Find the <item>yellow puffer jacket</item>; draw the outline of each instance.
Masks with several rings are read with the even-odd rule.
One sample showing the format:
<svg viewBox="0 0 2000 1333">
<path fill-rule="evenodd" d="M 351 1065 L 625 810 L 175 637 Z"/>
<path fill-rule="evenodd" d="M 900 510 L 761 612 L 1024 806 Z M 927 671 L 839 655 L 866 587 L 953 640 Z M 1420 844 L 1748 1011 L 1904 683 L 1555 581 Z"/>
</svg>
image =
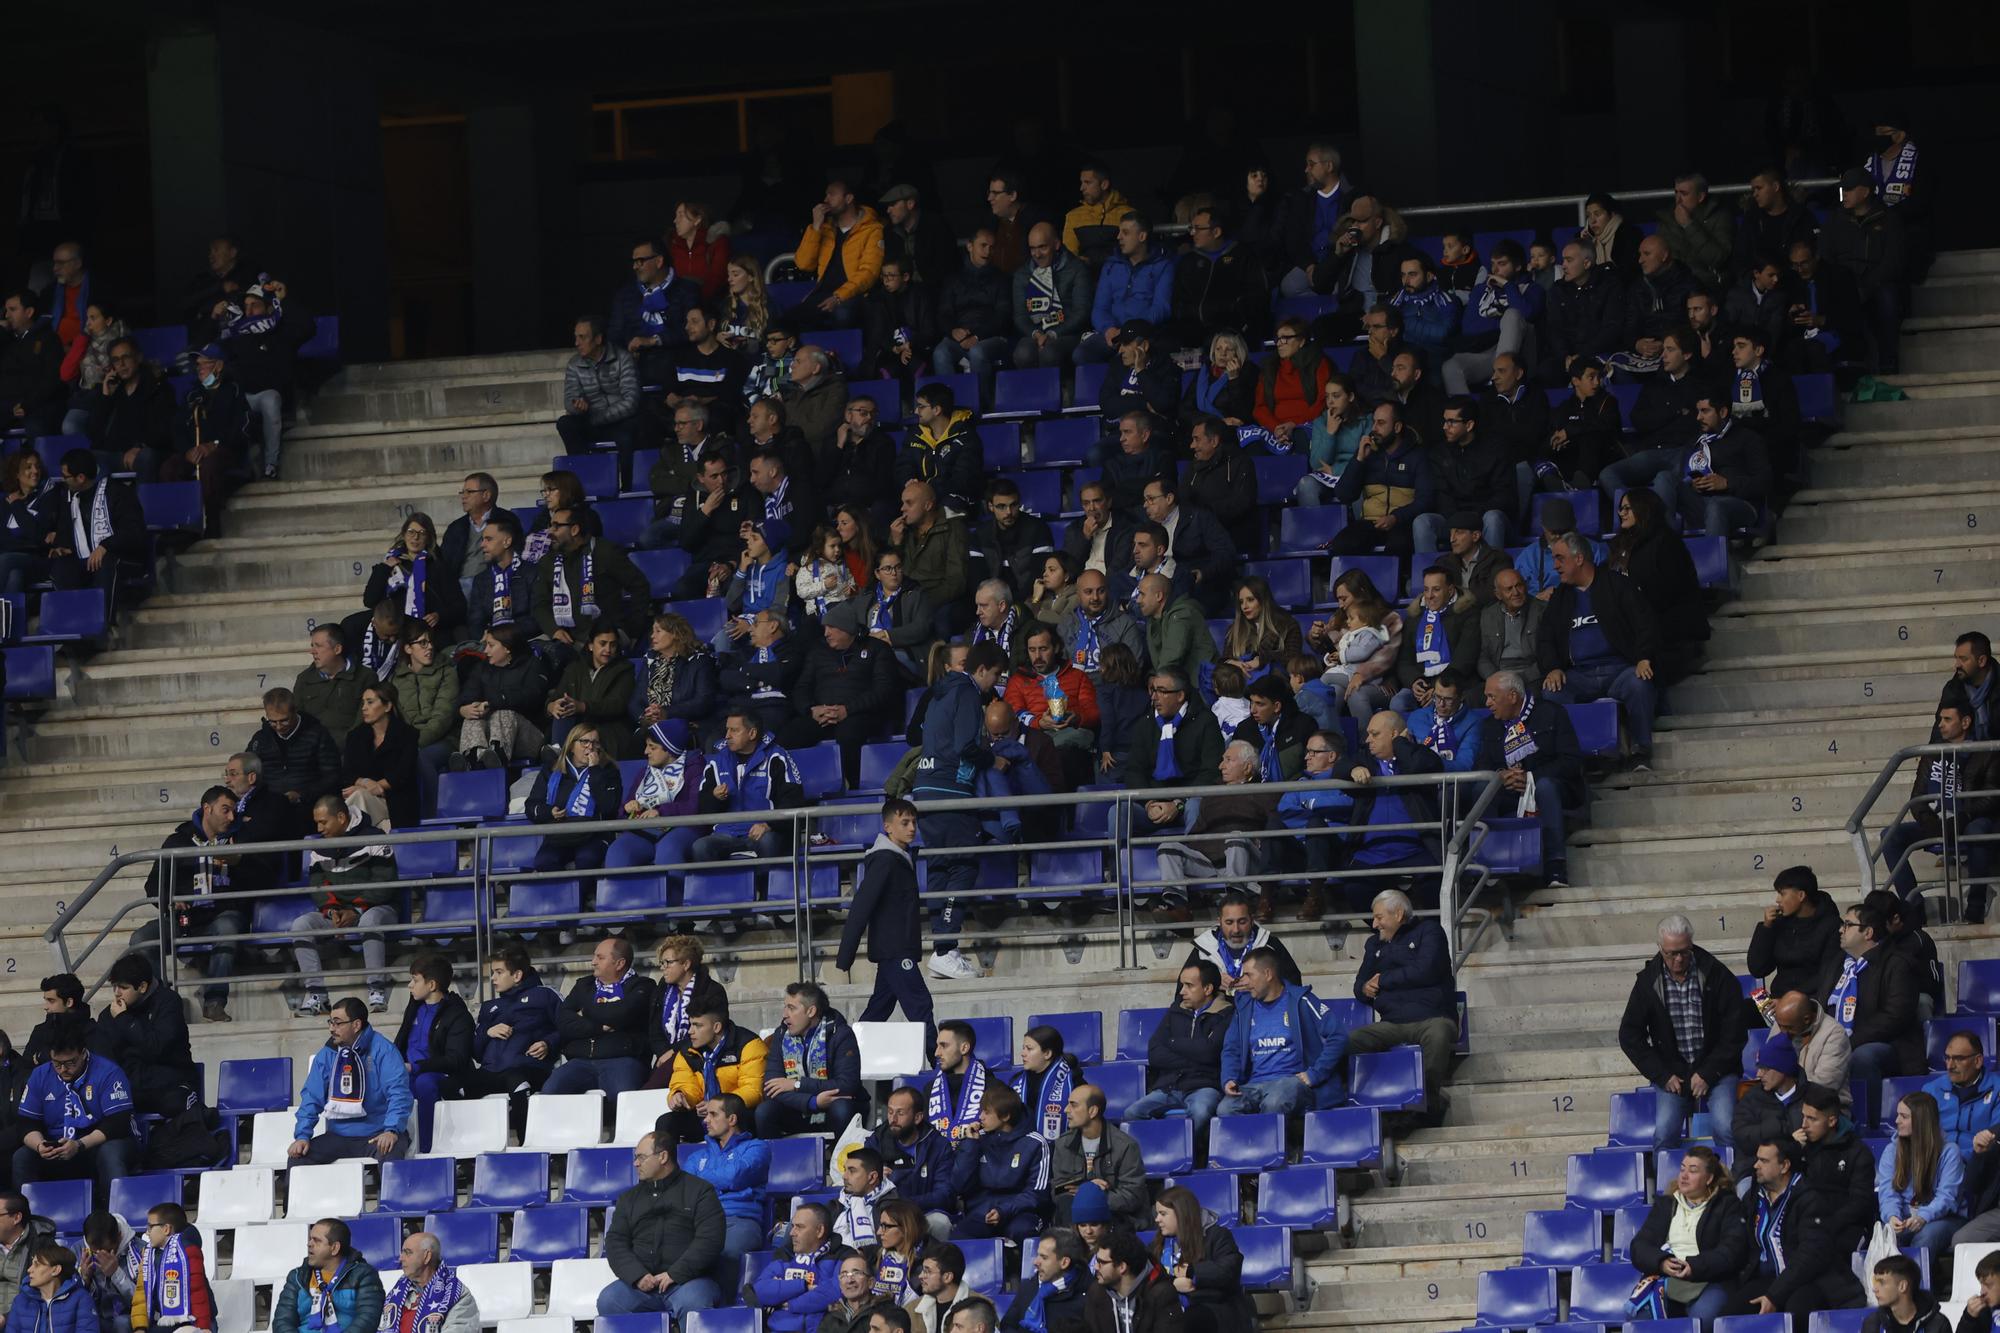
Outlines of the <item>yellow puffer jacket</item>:
<svg viewBox="0 0 2000 1333">
<path fill-rule="evenodd" d="M 838 243 L 847 279 L 833 293 L 841 301 L 854 300 L 873 288 L 878 281 L 884 256 L 884 231 L 882 221 L 870 207 L 862 206 L 859 219 L 842 241 L 834 223 L 829 219 L 816 228 L 808 226 L 795 250 L 794 262 L 798 268 L 812 272 L 816 278 L 823 277 L 832 261 L 835 247 Z"/>
</svg>

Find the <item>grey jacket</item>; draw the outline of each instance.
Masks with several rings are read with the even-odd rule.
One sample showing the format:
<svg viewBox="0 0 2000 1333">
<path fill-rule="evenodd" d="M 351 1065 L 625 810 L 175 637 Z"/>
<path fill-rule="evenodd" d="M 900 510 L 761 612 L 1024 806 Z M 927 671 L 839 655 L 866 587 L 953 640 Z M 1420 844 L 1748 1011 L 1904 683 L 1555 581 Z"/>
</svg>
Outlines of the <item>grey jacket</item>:
<svg viewBox="0 0 2000 1333">
<path fill-rule="evenodd" d="M 636 364 L 630 353 L 621 348 L 607 346 L 597 362 L 589 362 L 579 355 L 570 360 L 564 372 L 564 408 L 581 397 L 589 403 L 588 419 L 593 425 L 619 422 L 632 415 L 639 403 L 640 387 Z"/>
<path fill-rule="evenodd" d="M 1107 1196 L 1114 1219 L 1139 1230 L 1144 1224 L 1148 1194 L 1146 1175 L 1138 1144 L 1129 1134 L 1106 1121 L 1099 1122 L 1103 1138 L 1095 1164 L 1087 1177 L 1080 1130 L 1072 1129 L 1059 1136 L 1051 1146 L 1050 1182 L 1058 1192 L 1087 1178 L 1104 1180 L 1108 1185 Z"/>
<path fill-rule="evenodd" d="M 1101 649 L 1114 644 L 1122 644 L 1131 651 L 1142 667 L 1146 665 L 1149 657 L 1145 626 L 1117 602 L 1109 602 L 1097 630 Z M 1085 614 L 1081 604 L 1072 607 L 1059 626 L 1065 647 L 1071 655 L 1073 661 Z M 1098 671 L 1086 672 L 1096 684 Z"/>
<path fill-rule="evenodd" d="M 1511 658 L 1504 655 L 1506 609 L 1496 601 L 1489 604 L 1480 611 L 1478 673 L 1482 680 L 1498 670 L 1519 671 L 1531 688 L 1536 680 L 1536 640 L 1547 603 L 1530 596 L 1521 614 L 1524 621 L 1519 653 Z"/>
</svg>

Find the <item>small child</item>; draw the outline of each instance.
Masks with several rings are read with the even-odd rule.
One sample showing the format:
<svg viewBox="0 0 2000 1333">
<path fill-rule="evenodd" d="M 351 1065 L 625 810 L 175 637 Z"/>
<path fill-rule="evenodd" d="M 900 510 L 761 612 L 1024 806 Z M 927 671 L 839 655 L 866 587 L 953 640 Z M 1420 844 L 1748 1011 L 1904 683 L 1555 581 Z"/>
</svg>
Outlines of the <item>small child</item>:
<svg viewBox="0 0 2000 1333">
<path fill-rule="evenodd" d="M 807 616 L 822 623 L 831 607 L 853 596 L 857 590 L 855 578 L 845 558 L 844 545 L 836 530 L 829 526 L 823 526 L 815 531 L 809 548 L 815 552 L 815 558 L 801 565 L 795 579 L 795 588 Z"/>
<path fill-rule="evenodd" d="M 1336 700 L 1344 698 L 1351 685 L 1354 669 L 1383 648 L 1388 641 L 1387 628 L 1362 623 L 1350 616 L 1342 622 L 1343 626 L 1335 641 L 1335 647 L 1326 657 L 1327 668 L 1320 677 L 1322 684 L 1329 688 Z"/>
<path fill-rule="evenodd" d="M 132 1264 L 131 1326 L 135 1333 L 159 1333 L 183 1327 L 213 1331 L 216 1327 L 214 1297 L 206 1275 L 199 1233 L 189 1228 L 185 1212 L 179 1204 L 161 1203 L 149 1209 L 144 1239 L 135 1238 L 128 1262 Z"/>
<path fill-rule="evenodd" d="M 1221 662 L 1215 668 L 1211 682 L 1216 694 L 1212 712 L 1225 737 L 1233 733 L 1237 726 L 1250 715 L 1250 705 L 1246 695 L 1248 682 L 1243 669 L 1233 662 Z"/>
<path fill-rule="evenodd" d="M 1442 240 L 1441 262 L 1438 272 L 1438 283 L 1462 303 L 1467 301 L 1469 294 L 1481 281 L 1481 260 L 1476 251 L 1471 233 L 1464 231 L 1447 231 Z"/>
<path fill-rule="evenodd" d="M 1560 273 L 1556 247 L 1550 239 L 1538 238 L 1529 245 L 1527 269 L 1529 277 L 1541 287 L 1545 294 L 1551 290 Z"/>
<path fill-rule="evenodd" d="M 1338 730 L 1339 695 L 1321 680 L 1323 663 L 1306 653 L 1294 653 L 1285 658 L 1284 667 L 1295 698 L 1301 710 L 1322 730 Z"/>
<path fill-rule="evenodd" d="M 748 638 L 757 612 L 768 609 L 785 615 L 789 599 L 789 581 L 786 576 L 784 549 L 791 537 L 790 526 L 780 519 L 745 521 L 741 527 L 744 546 L 736 570 L 724 588 L 729 615 L 711 645 L 718 657 L 745 656 L 743 641 Z"/>
</svg>

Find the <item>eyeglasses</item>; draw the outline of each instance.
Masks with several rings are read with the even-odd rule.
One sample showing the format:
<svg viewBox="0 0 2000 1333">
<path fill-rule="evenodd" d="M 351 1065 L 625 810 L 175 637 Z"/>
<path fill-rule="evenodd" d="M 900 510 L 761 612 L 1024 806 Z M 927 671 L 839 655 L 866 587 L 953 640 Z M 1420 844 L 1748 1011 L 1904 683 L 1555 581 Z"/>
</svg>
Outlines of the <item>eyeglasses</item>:
<svg viewBox="0 0 2000 1333">
<path fill-rule="evenodd" d="M 1297 342 L 1301 340 L 1298 335 L 1292 334 L 1278 333 L 1274 338 L 1274 342 L 1278 343 Z"/>
<path fill-rule="evenodd" d="M 1317 748 L 1308 746 L 1304 751 L 1305 756 L 1326 755 L 1333 755 L 1339 752 L 1327 747 L 1319 747 Z"/>
<path fill-rule="evenodd" d="M 1959 1064 L 1979 1061 L 1982 1057 L 1977 1053 L 1954 1054 L 1947 1052 L 1944 1057 L 1945 1061 L 1949 1064 Z"/>
<path fill-rule="evenodd" d="M 656 261 L 661 257 L 656 255 L 650 255 L 648 256 L 636 256 L 631 259 L 631 265 L 635 267 L 642 266 Z"/>
<path fill-rule="evenodd" d="M 1148 686 L 1148 693 L 1155 695 L 1176 695 L 1185 692 L 1175 687 Z"/>
<path fill-rule="evenodd" d="M 573 748 L 581 750 L 596 750 L 600 748 L 600 742 L 594 739 L 579 739 L 573 743 Z"/>
<path fill-rule="evenodd" d="M 344 1027 L 361 1025 L 362 1020 L 335 1016 L 328 1019 L 326 1026 L 330 1029 L 336 1030 Z"/>
</svg>

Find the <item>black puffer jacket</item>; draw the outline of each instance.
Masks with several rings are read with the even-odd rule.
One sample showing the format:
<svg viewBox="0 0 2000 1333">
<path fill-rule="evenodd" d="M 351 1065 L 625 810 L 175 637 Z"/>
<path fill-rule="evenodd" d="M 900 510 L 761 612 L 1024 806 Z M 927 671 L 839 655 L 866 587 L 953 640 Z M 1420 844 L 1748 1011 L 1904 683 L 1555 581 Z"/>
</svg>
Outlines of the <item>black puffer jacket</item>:
<svg viewBox="0 0 2000 1333">
<path fill-rule="evenodd" d="M 1777 916 L 1768 924 L 1761 921 L 1754 929 L 1748 946 L 1747 966 L 1750 973 L 1768 979 L 1767 990 L 1774 998 L 1795 990 L 1823 1000 L 1840 974 L 1843 956 L 1839 943 L 1840 909 L 1824 890 L 1815 890 L 1809 897 L 1812 916 Z"/>
</svg>

